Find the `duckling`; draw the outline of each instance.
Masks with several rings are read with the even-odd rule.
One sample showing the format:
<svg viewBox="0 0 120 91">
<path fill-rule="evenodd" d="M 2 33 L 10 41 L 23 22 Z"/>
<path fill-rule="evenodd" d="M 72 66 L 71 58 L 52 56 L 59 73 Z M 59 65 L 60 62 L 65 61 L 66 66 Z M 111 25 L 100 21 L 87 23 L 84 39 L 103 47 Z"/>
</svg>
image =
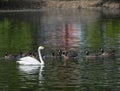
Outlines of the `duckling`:
<svg viewBox="0 0 120 91">
<path fill-rule="evenodd" d="M 60 57 L 66 58 L 64 57 L 66 57 L 70 59 L 76 59 L 78 55 L 78 53 L 73 49 L 71 49 L 67 51 L 61 50 L 59 50 L 59 53 L 58 53 Z"/>
<path fill-rule="evenodd" d="M 76 50 L 72 48 L 73 49 L 68 50 L 68 56 L 73 59 L 75 59 L 78 55 L 77 51 Z"/>
<path fill-rule="evenodd" d="M 8 60 L 9 59 L 13 59 L 13 55 L 9 54 L 7 53 L 9 52 L 5 52 L 5 54 L 4 58 Z"/>
<path fill-rule="evenodd" d="M 20 58 L 23 57 L 24 57 L 28 54 L 27 53 L 23 53 L 21 50 L 19 54 Z"/>
<path fill-rule="evenodd" d="M 101 53 L 101 56 L 105 57 L 114 56 L 115 50 L 112 50 L 111 47 L 108 51 L 104 51 L 104 49 L 102 48 L 100 49 Z"/>
<path fill-rule="evenodd" d="M 62 56 L 64 60 L 68 60 L 69 59 L 68 52 L 64 51 L 62 52 Z"/>
<path fill-rule="evenodd" d="M 88 50 L 85 51 L 86 56 L 85 57 L 89 59 L 93 58 L 97 58 L 99 56 L 96 54 L 90 54 Z"/>
<path fill-rule="evenodd" d="M 69 58 L 68 55 L 69 54 L 65 51 L 62 52 L 63 62 L 64 60 L 63 66 L 67 66 Z"/>
<path fill-rule="evenodd" d="M 31 52 L 27 55 L 32 57 L 35 58 L 35 56 L 34 52 Z"/>
<path fill-rule="evenodd" d="M 21 59 L 19 58 L 23 57 L 23 53 L 21 52 L 18 54 L 14 54 L 12 55 L 14 59 Z"/>
<path fill-rule="evenodd" d="M 62 55 L 62 50 L 60 48 L 58 51 L 58 55 L 57 53 L 58 57 L 60 57 L 61 59 Z"/>
<path fill-rule="evenodd" d="M 56 57 L 55 53 L 53 52 L 52 51 L 51 56 L 54 60 Z"/>
</svg>

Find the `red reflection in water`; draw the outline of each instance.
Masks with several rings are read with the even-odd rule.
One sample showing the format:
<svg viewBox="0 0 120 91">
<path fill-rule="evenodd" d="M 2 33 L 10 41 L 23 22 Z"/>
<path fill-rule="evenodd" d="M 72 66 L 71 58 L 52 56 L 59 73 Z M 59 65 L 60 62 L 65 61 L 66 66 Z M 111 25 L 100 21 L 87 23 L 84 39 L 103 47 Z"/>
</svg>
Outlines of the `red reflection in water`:
<svg viewBox="0 0 120 91">
<path fill-rule="evenodd" d="M 67 23 L 63 23 L 62 25 L 56 28 L 55 29 L 52 25 L 52 30 L 50 27 L 50 31 L 47 31 L 45 37 L 46 40 L 44 41 L 46 45 L 48 45 L 49 48 L 54 49 L 59 49 L 59 48 L 67 51 L 72 48 L 74 47 L 72 46 L 76 46 L 79 45 L 80 39 L 80 25 L 78 24 Z"/>
<path fill-rule="evenodd" d="M 73 34 L 72 36 L 73 32 L 73 28 L 71 23 L 69 24 L 63 24 L 62 29 L 62 34 L 61 45 L 64 50 L 67 50 L 72 47 L 73 41 Z"/>
</svg>

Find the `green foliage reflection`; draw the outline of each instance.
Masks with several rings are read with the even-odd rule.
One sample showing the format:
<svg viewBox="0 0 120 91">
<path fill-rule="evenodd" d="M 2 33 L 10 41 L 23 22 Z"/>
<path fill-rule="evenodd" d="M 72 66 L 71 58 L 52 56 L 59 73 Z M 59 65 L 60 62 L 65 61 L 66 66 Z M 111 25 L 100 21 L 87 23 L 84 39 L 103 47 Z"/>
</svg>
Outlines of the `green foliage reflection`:
<svg viewBox="0 0 120 91">
<path fill-rule="evenodd" d="M 108 40 L 106 40 L 108 45 L 112 47 L 113 45 L 114 47 L 114 43 L 115 45 L 117 41 L 118 41 L 120 40 L 114 41 L 118 38 L 115 38 L 119 36 L 120 29 L 119 25 L 120 27 L 120 21 L 108 20 L 106 23 L 106 30 L 105 35 Z"/>
<path fill-rule="evenodd" d="M 117 45 L 119 40 L 118 39 L 120 32 L 120 26 L 119 28 L 120 24 L 120 21 L 118 20 L 114 20 L 110 19 L 112 20 L 107 19 L 109 20 L 104 20 L 100 22 L 101 21 L 98 21 L 90 26 L 86 26 L 85 31 L 85 46 L 88 47 L 92 48 L 94 50 L 99 49 L 97 48 L 106 47 L 108 48 L 113 47 L 114 49 L 115 45 Z"/>
<path fill-rule="evenodd" d="M 7 19 L 2 20 L 4 21 L 0 21 L 0 48 L 3 52 L 5 51 L 12 52 L 16 53 L 14 52 L 18 52 L 22 50 L 23 51 L 29 50 L 31 48 L 31 44 L 32 38 L 31 40 L 30 26 L 27 24 L 23 22 L 17 22 L 19 21 L 13 22 Z"/>
</svg>

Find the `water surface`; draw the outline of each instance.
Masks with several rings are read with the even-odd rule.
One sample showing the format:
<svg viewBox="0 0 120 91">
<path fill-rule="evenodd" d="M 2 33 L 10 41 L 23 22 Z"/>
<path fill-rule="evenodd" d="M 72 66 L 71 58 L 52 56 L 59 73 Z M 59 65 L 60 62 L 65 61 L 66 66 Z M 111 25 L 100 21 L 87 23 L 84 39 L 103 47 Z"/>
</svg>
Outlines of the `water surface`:
<svg viewBox="0 0 120 91">
<path fill-rule="evenodd" d="M 120 91 L 120 60 L 119 56 L 120 56 L 119 52 L 120 46 L 120 11 L 116 11 L 112 12 L 107 11 L 103 12 L 104 11 L 82 10 L 67 10 L 69 9 L 64 10 L 46 10 L 32 11 L 10 12 L 0 12 L 0 70 L 0 90 L 3 91 Z M 16 60 L 5 60 L 4 55 L 6 51 L 12 54 L 18 54 L 22 51 L 24 53 L 32 51 L 36 52 L 39 45 L 44 45 L 45 49 L 41 51 L 46 57 L 44 58 L 45 62 L 44 67 L 34 66 L 21 66 L 16 64 Z M 63 67 L 64 61 L 61 59 L 53 59 L 49 56 L 51 51 L 57 52 L 58 49 L 68 50 L 73 48 L 79 53 L 78 60 L 69 60 L 67 66 Z M 84 51 L 88 50 L 92 53 L 100 52 L 99 51 L 100 48 L 104 48 L 106 51 L 110 48 L 114 49 L 116 53 L 116 58 L 107 57 L 109 58 L 90 59 L 86 59 L 82 57 L 85 56 Z"/>
</svg>

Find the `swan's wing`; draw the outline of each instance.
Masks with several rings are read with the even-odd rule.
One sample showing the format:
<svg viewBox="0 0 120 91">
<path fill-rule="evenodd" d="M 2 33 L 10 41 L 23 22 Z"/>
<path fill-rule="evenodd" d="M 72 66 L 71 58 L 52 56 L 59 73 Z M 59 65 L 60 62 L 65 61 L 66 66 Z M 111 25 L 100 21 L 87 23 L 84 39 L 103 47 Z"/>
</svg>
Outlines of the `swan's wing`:
<svg viewBox="0 0 120 91">
<path fill-rule="evenodd" d="M 35 58 L 28 56 L 24 57 L 23 57 L 18 60 L 22 61 L 26 61 L 33 60 L 37 60 Z"/>
<path fill-rule="evenodd" d="M 28 56 L 26 57 L 20 58 L 19 61 L 16 62 L 23 65 L 40 65 L 40 62 L 36 59 L 32 57 Z"/>
</svg>

